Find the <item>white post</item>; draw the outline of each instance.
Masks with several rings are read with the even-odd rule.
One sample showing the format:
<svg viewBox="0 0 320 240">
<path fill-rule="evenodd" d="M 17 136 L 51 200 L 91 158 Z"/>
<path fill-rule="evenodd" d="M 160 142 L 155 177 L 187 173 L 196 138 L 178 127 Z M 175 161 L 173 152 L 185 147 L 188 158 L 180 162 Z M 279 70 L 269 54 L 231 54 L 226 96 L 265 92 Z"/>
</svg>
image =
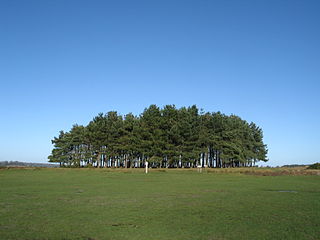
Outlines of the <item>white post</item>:
<svg viewBox="0 0 320 240">
<path fill-rule="evenodd" d="M 145 172 L 147 175 L 148 171 L 148 163 L 149 162 L 145 161 Z"/>
</svg>

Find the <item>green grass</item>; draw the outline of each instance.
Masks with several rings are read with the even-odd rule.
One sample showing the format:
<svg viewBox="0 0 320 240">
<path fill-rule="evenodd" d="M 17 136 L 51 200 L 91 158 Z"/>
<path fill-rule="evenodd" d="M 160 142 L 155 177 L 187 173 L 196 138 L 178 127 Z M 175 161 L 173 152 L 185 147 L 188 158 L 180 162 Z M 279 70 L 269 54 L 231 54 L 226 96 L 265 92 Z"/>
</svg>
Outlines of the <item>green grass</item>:
<svg viewBox="0 0 320 240">
<path fill-rule="evenodd" d="M 0 239 L 149 239 L 204 239 L 208 240 L 227 239 L 319 239 L 320 233 L 320 176 L 271 176 L 249 175 L 237 173 L 227 173 L 217 171 L 198 173 L 194 170 L 180 170 L 158 171 L 153 170 L 147 175 L 141 170 L 75 169 L 0 169 Z"/>
</svg>

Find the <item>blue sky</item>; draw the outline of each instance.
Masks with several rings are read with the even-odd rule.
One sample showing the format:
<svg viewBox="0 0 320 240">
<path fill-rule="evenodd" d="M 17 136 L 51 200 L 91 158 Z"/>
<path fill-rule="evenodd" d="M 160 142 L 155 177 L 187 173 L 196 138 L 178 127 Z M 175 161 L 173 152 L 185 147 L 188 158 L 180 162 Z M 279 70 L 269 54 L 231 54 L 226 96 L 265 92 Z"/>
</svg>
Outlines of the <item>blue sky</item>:
<svg viewBox="0 0 320 240">
<path fill-rule="evenodd" d="M 115 110 L 122 114 L 130 112 L 140 114 L 149 104 L 174 104 L 178 107 L 195 104 L 206 111 L 220 111 L 227 114 L 235 114 L 262 127 L 265 141 L 269 149 L 269 165 L 304 164 L 320 161 L 320 95 L 320 1 L 270 0 L 234 1 L 230 0 L 212 1 L 199 0 L 189 1 L 138 1 L 61 1 L 29 1 L 1 0 L 0 8 L 0 161 L 11 161 L 46 162 L 52 148 L 51 140 L 61 130 L 69 130 L 74 123 L 87 124 L 97 113 Z"/>
</svg>

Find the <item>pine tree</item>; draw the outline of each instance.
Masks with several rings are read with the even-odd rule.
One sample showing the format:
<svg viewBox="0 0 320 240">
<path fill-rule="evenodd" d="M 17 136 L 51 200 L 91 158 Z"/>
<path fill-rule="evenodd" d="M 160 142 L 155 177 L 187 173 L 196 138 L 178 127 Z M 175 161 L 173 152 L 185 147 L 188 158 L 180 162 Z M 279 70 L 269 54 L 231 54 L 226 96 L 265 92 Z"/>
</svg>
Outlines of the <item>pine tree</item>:
<svg viewBox="0 0 320 240">
<path fill-rule="evenodd" d="M 117 111 L 111 111 L 105 114 L 99 113 L 87 126 L 73 125 L 69 132 L 60 131 L 59 136 L 51 140 L 54 147 L 51 154 L 48 158 L 50 162 L 59 162 L 61 166 L 76 167 L 86 166 L 107 167 L 144 167 L 145 161 L 149 161 L 151 167 L 195 167 L 199 165 L 203 167 L 239 167 L 254 166 L 257 161 L 267 161 L 267 147 L 264 143 L 262 129 L 254 124 L 246 121 L 235 115 L 228 116 L 219 112 L 212 113 L 201 111 L 194 105 L 188 108 L 184 107 L 178 109 L 173 105 L 166 105 L 161 109 L 155 105 L 150 105 L 138 118 L 130 113 L 124 116 L 118 115 Z"/>
</svg>

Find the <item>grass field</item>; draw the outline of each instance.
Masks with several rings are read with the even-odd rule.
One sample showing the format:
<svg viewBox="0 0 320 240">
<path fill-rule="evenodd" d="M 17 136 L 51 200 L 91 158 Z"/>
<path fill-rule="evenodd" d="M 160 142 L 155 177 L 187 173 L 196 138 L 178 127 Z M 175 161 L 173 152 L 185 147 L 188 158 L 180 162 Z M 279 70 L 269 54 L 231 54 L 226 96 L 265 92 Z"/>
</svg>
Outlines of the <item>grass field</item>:
<svg viewBox="0 0 320 240">
<path fill-rule="evenodd" d="M 167 170 L 157 171 L 153 170 L 147 175 L 141 170 L 79 169 L 52 169 L 26 168 L 24 169 L 0 169 L 0 239 L 144 239 L 204 239 L 208 240 L 223 239 L 320 239 L 320 177 L 315 170 L 312 175 L 299 174 L 295 175 L 267 174 L 241 174 L 239 170 L 229 172 L 215 171 L 199 173 L 195 170 Z M 279 176 L 262 176 L 264 175 L 281 175 Z"/>
</svg>

